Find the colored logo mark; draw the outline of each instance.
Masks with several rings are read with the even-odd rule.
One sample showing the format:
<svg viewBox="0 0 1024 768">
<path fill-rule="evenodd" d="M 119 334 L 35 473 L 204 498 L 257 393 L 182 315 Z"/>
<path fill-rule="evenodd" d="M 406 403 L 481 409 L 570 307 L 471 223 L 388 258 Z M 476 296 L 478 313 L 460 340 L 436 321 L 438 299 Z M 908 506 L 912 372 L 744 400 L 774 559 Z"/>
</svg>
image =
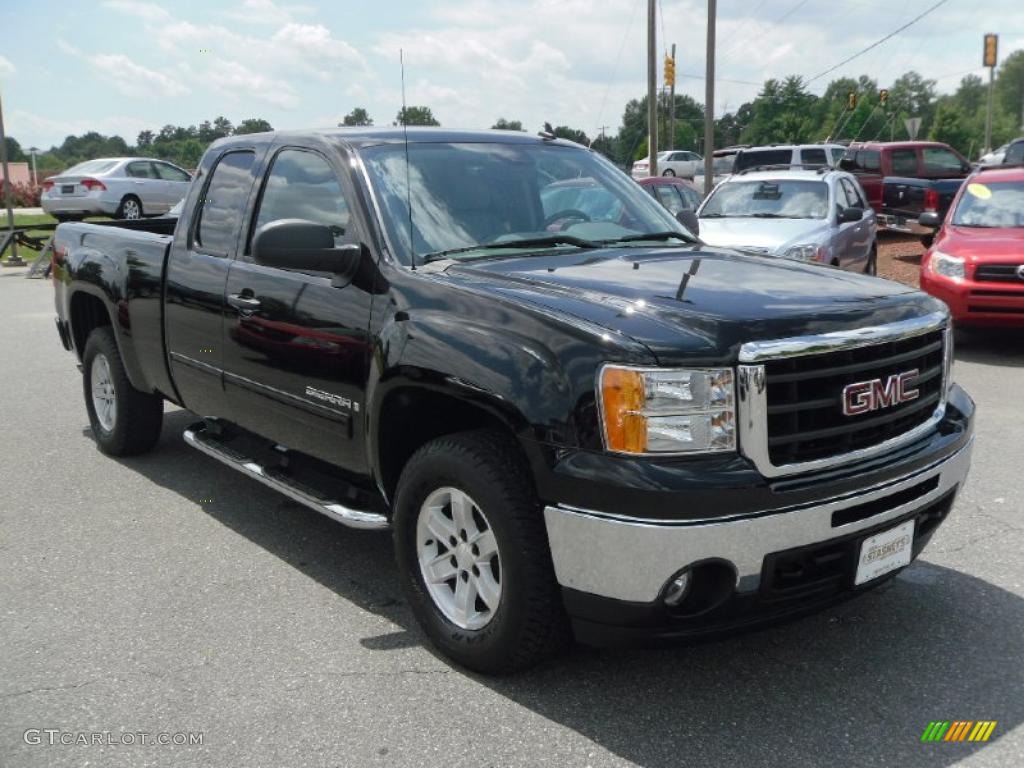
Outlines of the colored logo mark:
<svg viewBox="0 0 1024 768">
<path fill-rule="evenodd" d="M 954 741 L 959 742 L 967 741 L 974 742 L 983 742 L 988 741 L 998 721 L 932 721 L 928 725 L 921 737 L 920 742 Z"/>
</svg>

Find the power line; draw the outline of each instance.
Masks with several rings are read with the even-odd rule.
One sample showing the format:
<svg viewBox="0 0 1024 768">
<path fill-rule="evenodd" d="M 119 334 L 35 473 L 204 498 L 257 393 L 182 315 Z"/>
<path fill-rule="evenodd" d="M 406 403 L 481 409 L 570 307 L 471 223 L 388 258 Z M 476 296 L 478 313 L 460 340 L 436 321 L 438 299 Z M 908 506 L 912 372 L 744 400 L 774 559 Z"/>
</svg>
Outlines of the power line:
<svg viewBox="0 0 1024 768">
<path fill-rule="evenodd" d="M 949 0 L 941 0 L 902 26 L 848 58 L 816 75 L 805 81 L 806 85 L 834 71 L 847 64 L 880 45 L 911 26 L 944 4 Z"/>
<path fill-rule="evenodd" d="M 612 82 L 617 74 L 622 54 L 631 31 L 640 2 L 640 0 L 635 0 L 633 6 L 629 22 L 625 30 L 612 71 L 611 76 L 609 77 L 599 110 L 596 123 L 600 123 L 603 118 L 603 112 L 606 105 Z"/>
</svg>

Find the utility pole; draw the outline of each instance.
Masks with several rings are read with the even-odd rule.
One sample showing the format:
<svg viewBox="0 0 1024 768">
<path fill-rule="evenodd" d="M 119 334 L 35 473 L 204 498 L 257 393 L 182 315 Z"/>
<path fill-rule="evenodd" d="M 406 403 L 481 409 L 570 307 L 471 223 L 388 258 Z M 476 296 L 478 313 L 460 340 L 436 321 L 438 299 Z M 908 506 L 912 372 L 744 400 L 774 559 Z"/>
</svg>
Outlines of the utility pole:
<svg viewBox="0 0 1024 768">
<path fill-rule="evenodd" d="M 33 146 L 29 148 L 32 164 L 32 181 L 33 187 L 38 187 L 38 177 L 36 163 L 36 156 L 39 151 L 39 149 Z"/>
<path fill-rule="evenodd" d="M 653 177 L 658 175 L 657 159 L 657 78 L 656 37 L 656 0 L 648 0 L 647 50 L 648 64 L 648 149 L 649 175 Z"/>
<path fill-rule="evenodd" d="M 676 112 L 675 93 L 675 75 L 676 53 L 676 46 L 673 42 L 671 49 L 672 75 L 670 82 L 670 94 L 669 101 L 670 105 L 669 120 L 669 149 L 675 149 L 674 143 L 676 138 L 675 125 Z"/>
<path fill-rule="evenodd" d="M 704 184 L 704 195 L 710 194 L 713 186 L 714 115 L 715 42 L 716 38 L 715 26 L 716 22 L 716 0 L 708 0 L 707 37 L 706 48 L 705 119 L 704 156 L 705 165 Z"/>
<path fill-rule="evenodd" d="M 24 266 L 25 262 L 18 257 L 16 240 L 14 238 L 13 193 L 9 170 L 5 136 L 3 124 L 2 97 L 0 100 L 0 166 L 2 166 L 4 195 L 8 221 L 9 239 L 11 250 L 11 255 L 7 261 L 2 263 L 8 266 Z"/>
</svg>

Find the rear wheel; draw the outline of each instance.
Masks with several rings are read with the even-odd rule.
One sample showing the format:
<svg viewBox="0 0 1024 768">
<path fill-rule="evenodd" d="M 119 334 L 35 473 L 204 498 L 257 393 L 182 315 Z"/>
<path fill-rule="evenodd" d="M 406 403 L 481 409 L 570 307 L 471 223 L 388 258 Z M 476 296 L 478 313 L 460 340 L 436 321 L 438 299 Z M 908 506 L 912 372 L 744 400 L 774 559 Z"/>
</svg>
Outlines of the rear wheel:
<svg viewBox="0 0 1024 768">
<path fill-rule="evenodd" d="M 505 673 L 533 666 L 557 651 L 570 635 L 554 574 L 542 515 L 521 457 L 509 439 L 497 432 L 473 431 L 438 438 L 420 449 L 408 462 L 398 483 L 393 523 L 397 559 L 405 591 L 417 620 L 435 645 L 456 662 L 484 673 Z"/>
<path fill-rule="evenodd" d="M 129 220 L 136 220 L 142 218 L 143 210 L 141 201 L 135 195 L 128 195 L 123 198 L 119 207 L 116 213 L 117 218 Z"/>
<path fill-rule="evenodd" d="M 664 171 L 663 175 L 667 177 L 674 177 L 676 174 L 674 170 L 670 168 Z"/>
<path fill-rule="evenodd" d="M 86 405 L 92 431 L 98 445 L 103 452 L 117 457 L 143 453 L 151 449 L 159 438 L 162 425 L 163 401 L 159 395 L 142 392 L 132 387 L 124 367 L 113 331 L 108 325 L 93 330 L 86 343 L 83 358 L 83 382 Z"/>
</svg>

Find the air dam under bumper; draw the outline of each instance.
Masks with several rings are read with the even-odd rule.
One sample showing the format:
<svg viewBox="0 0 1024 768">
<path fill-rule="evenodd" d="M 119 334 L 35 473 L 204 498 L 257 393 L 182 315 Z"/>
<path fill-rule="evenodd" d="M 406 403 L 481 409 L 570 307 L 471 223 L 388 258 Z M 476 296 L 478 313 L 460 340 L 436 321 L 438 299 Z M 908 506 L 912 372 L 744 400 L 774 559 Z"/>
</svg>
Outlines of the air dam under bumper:
<svg viewBox="0 0 1024 768">
<path fill-rule="evenodd" d="M 628 637 L 689 636 L 716 629 L 756 623 L 812 610 L 879 583 L 882 579 L 854 588 L 853 576 L 859 544 L 863 539 L 908 520 L 917 520 L 913 549 L 915 558 L 947 513 L 969 470 L 973 438 L 956 452 L 912 474 L 858 492 L 801 506 L 768 510 L 743 517 L 704 522 L 635 520 L 559 505 L 545 507 L 545 517 L 556 576 L 562 588 L 579 639 L 598 643 Z M 708 610 L 687 616 L 674 613 L 662 603 L 663 587 L 682 567 L 701 562 L 719 563 L 734 571 L 728 599 Z M 783 568 L 822 577 L 788 585 L 773 584 Z"/>
</svg>

